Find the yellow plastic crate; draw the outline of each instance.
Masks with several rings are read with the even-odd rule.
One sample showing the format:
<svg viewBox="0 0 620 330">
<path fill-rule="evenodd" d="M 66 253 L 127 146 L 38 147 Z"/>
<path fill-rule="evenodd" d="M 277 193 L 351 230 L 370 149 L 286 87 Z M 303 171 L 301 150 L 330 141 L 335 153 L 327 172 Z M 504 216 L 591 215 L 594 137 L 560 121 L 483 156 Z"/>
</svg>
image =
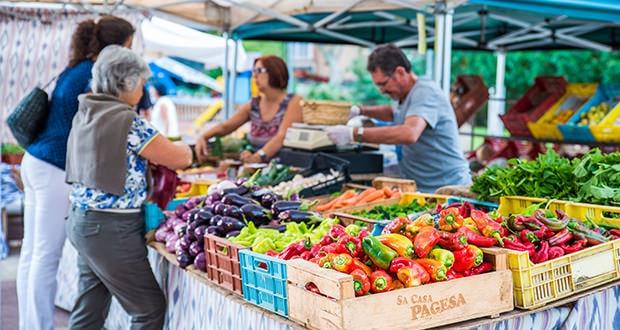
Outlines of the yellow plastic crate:
<svg viewBox="0 0 620 330">
<path fill-rule="evenodd" d="M 590 219 L 595 223 L 602 226 L 620 229 L 620 207 L 607 206 L 582 203 L 569 203 L 568 207 L 566 211 L 569 216 L 579 219 Z"/>
<path fill-rule="evenodd" d="M 613 143 L 620 142 L 620 103 L 618 103 L 609 113 L 598 125 L 594 125 L 590 126 L 591 131 L 595 139 L 599 142 L 611 142 Z"/>
<path fill-rule="evenodd" d="M 425 193 L 416 192 L 414 193 L 403 193 L 401 196 L 400 204 L 405 205 L 409 204 L 415 200 L 417 201 L 419 205 L 424 205 L 428 203 L 441 204 L 445 204 L 451 196 L 445 195 Z"/>
<path fill-rule="evenodd" d="M 535 138 L 539 139 L 558 140 L 562 140 L 563 136 L 557 124 L 565 124 L 595 93 L 598 85 L 594 83 L 580 83 L 578 84 L 569 84 L 566 89 L 566 93 L 537 121 L 528 123 L 528 127 Z M 566 113 L 567 107 L 574 105 L 571 113 L 558 122 L 553 121 L 556 116 Z M 578 104 L 573 104 L 576 98 Z"/>
<path fill-rule="evenodd" d="M 504 249 L 507 253 L 508 266 L 512 272 L 514 288 L 515 306 L 524 309 L 534 309 L 555 301 L 608 282 L 620 279 L 620 240 L 616 240 L 595 246 L 539 264 L 532 263 L 529 259 L 528 253 Z"/>
<path fill-rule="evenodd" d="M 545 207 L 553 211 L 557 209 L 566 212 L 568 211 L 568 206 L 570 202 L 558 200 L 549 200 L 541 198 L 526 197 L 518 196 L 503 196 L 505 197 L 500 197 L 500 201 L 498 211 L 501 215 L 506 215 L 515 214 L 520 212 L 531 205 L 536 204 L 547 201 Z"/>
</svg>

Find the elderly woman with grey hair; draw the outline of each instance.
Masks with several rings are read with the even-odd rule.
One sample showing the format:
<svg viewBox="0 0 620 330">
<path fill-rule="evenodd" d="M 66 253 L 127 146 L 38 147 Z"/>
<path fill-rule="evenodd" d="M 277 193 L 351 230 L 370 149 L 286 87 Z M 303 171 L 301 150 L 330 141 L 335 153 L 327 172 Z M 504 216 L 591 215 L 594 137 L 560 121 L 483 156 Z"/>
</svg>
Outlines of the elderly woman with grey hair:
<svg viewBox="0 0 620 330">
<path fill-rule="evenodd" d="M 165 311 L 165 298 L 154 277 L 146 257 L 146 248 L 142 234 L 144 227 L 141 207 L 147 196 L 147 185 L 146 174 L 149 161 L 173 169 L 185 168 L 191 164 L 192 152 L 187 145 L 170 142 L 162 136 L 148 123 L 131 110 L 140 100 L 145 80 L 149 77 L 150 72 L 145 62 L 131 50 L 116 46 L 108 46 L 99 55 L 92 69 L 92 93 L 79 95 L 79 109 L 74 118 L 67 146 L 67 181 L 73 185 L 70 197 L 72 207 L 67 224 L 68 237 L 79 253 L 78 261 L 79 273 L 79 295 L 70 319 L 69 329 L 102 329 L 113 295 L 131 317 L 132 329 L 162 329 Z"/>
</svg>

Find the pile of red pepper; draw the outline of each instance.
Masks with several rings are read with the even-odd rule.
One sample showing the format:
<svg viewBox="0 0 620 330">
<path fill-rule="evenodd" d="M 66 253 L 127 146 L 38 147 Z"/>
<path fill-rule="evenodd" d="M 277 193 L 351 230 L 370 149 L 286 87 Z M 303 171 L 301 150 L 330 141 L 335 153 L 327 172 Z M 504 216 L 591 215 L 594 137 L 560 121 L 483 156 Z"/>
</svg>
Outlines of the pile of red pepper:
<svg viewBox="0 0 620 330">
<path fill-rule="evenodd" d="M 568 216 L 560 210 L 553 212 L 537 208 L 532 214 L 513 215 L 503 218 L 502 224 L 510 233 L 503 238 L 504 247 L 509 249 L 528 252 L 530 259 L 533 263 L 540 263 L 576 252 L 590 246 L 601 244 L 620 237 L 620 230 L 616 229 L 606 230 L 590 222 L 588 224 Z"/>
</svg>

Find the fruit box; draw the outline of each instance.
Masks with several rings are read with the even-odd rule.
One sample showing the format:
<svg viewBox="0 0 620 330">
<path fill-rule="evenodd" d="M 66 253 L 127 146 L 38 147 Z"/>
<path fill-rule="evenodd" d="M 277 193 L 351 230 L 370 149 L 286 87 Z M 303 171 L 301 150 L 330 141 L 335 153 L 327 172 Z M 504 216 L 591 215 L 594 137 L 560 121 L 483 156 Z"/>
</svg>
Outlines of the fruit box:
<svg viewBox="0 0 620 330">
<path fill-rule="evenodd" d="M 495 271 L 469 277 L 423 285 L 418 287 L 395 290 L 391 292 L 355 297 L 352 276 L 329 269 L 325 269 L 307 261 L 298 259 L 288 261 L 289 318 L 307 328 L 315 329 L 419 329 L 435 327 L 481 317 L 497 317 L 501 313 L 513 310 L 513 289 L 511 272 L 506 269 L 506 259 L 503 253 L 485 253 L 485 260 L 493 263 Z M 309 282 L 315 284 L 323 295 L 304 289 Z"/>
</svg>

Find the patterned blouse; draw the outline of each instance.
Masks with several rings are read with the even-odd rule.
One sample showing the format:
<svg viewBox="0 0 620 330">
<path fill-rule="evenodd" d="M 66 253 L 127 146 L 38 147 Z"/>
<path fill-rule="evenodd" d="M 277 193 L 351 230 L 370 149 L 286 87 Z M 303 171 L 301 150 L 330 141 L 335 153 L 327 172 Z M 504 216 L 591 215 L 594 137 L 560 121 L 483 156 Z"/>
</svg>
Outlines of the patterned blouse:
<svg viewBox="0 0 620 330">
<path fill-rule="evenodd" d="M 70 198 L 73 206 L 84 210 L 91 209 L 134 209 L 141 208 L 147 197 L 147 183 L 146 176 L 148 165 L 148 161 L 138 155 L 156 136 L 159 132 L 143 119 L 139 117 L 135 117 L 129 132 L 126 152 L 127 162 L 127 170 L 124 190 L 124 194 L 121 196 L 114 195 L 97 189 L 86 187 L 77 183 L 72 186 L 73 189 Z"/>
<path fill-rule="evenodd" d="M 287 108 L 289 102 L 293 95 L 288 93 L 281 103 L 276 114 L 272 120 L 268 122 L 264 121 L 261 117 L 259 103 L 260 105 L 260 97 L 253 98 L 251 101 L 251 110 L 250 115 L 251 127 L 248 139 L 254 148 L 262 148 L 272 137 L 276 135 Z"/>
</svg>

